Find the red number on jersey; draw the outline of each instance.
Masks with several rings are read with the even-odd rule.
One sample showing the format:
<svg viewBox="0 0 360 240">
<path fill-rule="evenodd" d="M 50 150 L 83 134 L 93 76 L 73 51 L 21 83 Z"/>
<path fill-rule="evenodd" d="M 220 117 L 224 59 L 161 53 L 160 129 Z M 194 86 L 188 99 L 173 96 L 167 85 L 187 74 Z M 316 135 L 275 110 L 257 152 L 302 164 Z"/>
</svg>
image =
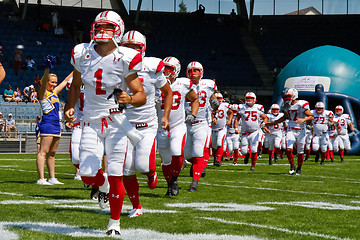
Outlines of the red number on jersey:
<svg viewBox="0 0 360 240">
<path fill-rule="evenodd" d="M 106 90 L 101 89 L 102 85 L 101 80 L 102 82 L 102 75 L 103 71 L 102 69 L 99 69 L 95 72 L 94 76 L 96 79 L 96 95 L 102 95 L 106 94 Z"/>
<path fill-rule="evenodd" d="M 219 110 L 218 114 L 218 118 L 221 119 L 223 119 L 225 115 L 224 112 L 224 110 Z"/>
<path fill-rule="evenodd" d="M 173 91 L 173 102 L 171 110 L 177 110 L 179 108 L 181 100 L 181 95 L 179 91 Z M 161 105 L 161 109 L 164 109 L 164 95 L 165 94 L 161 93 L 162 102 Z"/>
<path fill-rule="evenodd" d="M 199 107 L 205 107 L 207 98 L 207 95 L 206 91 L 200 91 L 199 93 L 198 91 L 199 103 Z"/>
<path fill-rule="evenodd" d="M 246 116 L 247 114 L 245 121 L 250 121 L 248 120 L 253 121 L 257 121 L 257 111 L 245 111 Z"/>
<path fill-rule="evenodd" d="M 289 120 L 296 121 L 297 119 L 297 115 L 298 111 L 296 110 L 290 110 L 288 111 L 289 119 Z M 293 115 L 293 119 L 292 117 Z"/>
</svg>

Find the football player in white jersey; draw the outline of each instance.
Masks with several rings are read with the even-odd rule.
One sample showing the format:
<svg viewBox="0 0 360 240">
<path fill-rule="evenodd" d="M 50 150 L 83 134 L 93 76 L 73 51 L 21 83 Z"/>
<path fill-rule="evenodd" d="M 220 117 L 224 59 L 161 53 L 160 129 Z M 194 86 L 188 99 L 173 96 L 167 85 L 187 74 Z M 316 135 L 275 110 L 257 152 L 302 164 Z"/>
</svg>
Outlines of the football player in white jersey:
<svg viewBox="0 0 360 240">
<path fill-rule="evenodd" d="M 199 102 L 196 92 L 193 90 L 195 86 L 189 78 L 177 78 L 181 69 L 180 61 L 177 58 L 169 56 L 164 59 L 165 68 L 164 73 L 170 84 L 170 86 L 173 92 L 173 100 L 169 119 L 170 129 L 164 129 L 159 126 L 157 135 L 158 147 L 162 162 L 162 166 L 163 174 L 168 185 L 166 196 L 174 196 L 178 195 L 179 191 L 177 180 L 182 167 L 184 158 L 183 155 L 183 149 L 185 145 L 186 135 L 186 126 L 185 121 L 190 123 L 196 120 L 195 119 L 199 108 Z M 159 119 L 164 115 L 164 97 L 160 95 L 160 100 L 158 101 L 156 106 Z M 190 102 L 191 110 L 186 117 L 185 113 L 185 101 L 187 98 Z"/>
<path fill-rule="evenodd" d="M 237 114 L 238 104 L 232 104 L 230 107 L 233 112 L 233 117 L 229 126 L 228 124 L 226 139 L 227 144 L 230 155 L 234 154 L 233 155 L 233 165 L 236 165 L 239 155 L 239 151 L 240 139 L 239 134 L 235 133 L 234 122 Z M 238 128 L 242 127 L 241 126 L 240 122 Z"/>
<path fill-rule="evenodd" d="M 213 111 L 212 122 L 212 132 L 211 137 L 214 159 L 214 165 L 216 166 L 220 166 L 221 164 L 221 159 L 223 155 L 225 137 L 227 129 L 227 126 L 231 125 L 231 124 L 233 117 L 233 113 L 231 109 L 230 108 L 230 104 L 227 103 L 223 101 L 223 95 L 219 92 L 215 92 L 215 96 L 219 102 L 220 105 L 219 105 L 218 109 Z"/>
<path fill-rule="evenodd" d="M 146 95 L 147 100 L 145 104 L 139 107 L 134 107 L 130 105 L 127 109 L 126 114 L 129 120 L 145 137 L 135 145 L 128 141 L 128 147 L 127 156 L 124 168 L 124 182 L 125 189 L 134 208 L 129 213 L 128 217 L 134 217 L 142 215 L 142 210 L 139 199 L 139 184 L 136 177 L 137 170 L 148 177 L 147 183 L 150 189 L 154 189 L 157 183 L 156 164 L 155 165 L 156 153 L 156 137 L 158 126 L 158 119 L 156 114 L 155 101 L 155 93 L 158 88 L 164 96 L 163 115 L 159 121 L 159 127 L 165 130 L 169 130 L 169 123 L 168 121 L 172 104 L 173 96 L 172 91 L 168 82 L 163 73 L 164 69 L 164 63 L 161 59 L 153 57 L 145 57 L 146 45 L 146 37 L 137 31 L 130 31 L 124 34 L 120 45 L 132 48 L 140 52 L 143 58 L 142 69 L 138 74 L 139 78 L 143 85 Z M 130 96 L 133 93 L 127 92 Z"/>
<path fill-rule="evenodd" d="M 258 158 L 258 146 L 260 139 L 262 135 L 260 132 L 263 127 L 267 133 L 268 131 L 264 125 L 268 122 L 268 118 L 264 112 L 264 107 L 260 104 L 256 104 L 256 95 L 252 92 L 248 92 L 245 96 L 245 104 L 240 104 L 238 108 L 238 113 L 234 123 L 235 131 L 236 133 L 240 133 L 238 127 L 240 117 L 242 122 L 241 131 L 241 151 L 242 155 L 247 155 L 249 147 L 250 146 L 251 167 L 250 170 L 254 172 L 255 168 L 256 162 Z M 264 119 L 261 127 L 260 125 L 260 119 Z"/>
<path fill-rule="evenodd" d="M 351 148 L 351 143 L 349 137 L 355 135 L 355 129 L 353 125 L 349 115 L 342 112 L 344 112 L 344 108 L 340 105 L 336 106 L 335 111 L 334 121 L 337 122 L 341 129 L 338 134 L 336 138 L 335 143 L 333 147 L 335 152 L 339 152 L 341 162 L 344 162 L 344 150 L 349 151 Z M 352 133 L 348 134 L 348 132 L 348 127 Z"/>
<path fill-rule="evenodd" d="M 314 118 L 312 121 L 313 131 L 312 146 L 312 150 L 315 152 L 319 152 L 320 150 L 321 160 L 320 164 L 323 165 L 325 160 L 327 150 L 328 150 L 329 145 L 328 124 L 333 125 L 334 125 L 334 123 L 333 119 L 334 115 L 332 111 L 326 110 L 325 111 L 325 106 L 323 102 L 317 102 L 315 105 L 315 110 L 311 110 L 311 112 Z"/>
<path fill-rule="evenodd" d="M 106 234 L 111 235 L 120 235 L 120 215 L 123 203 L 125 192 L 122 181 L 128 141 L 129 136 L 135 143 L 143 137 L 130 123 L 124 114 L 123 105 L 129 104 L 138 107 L 146 103 L 146 96 L 140 80 L 137 74 L 142 68 L 142 55 L 133 49 L 118 46 L 124 31 L 124 24 L 120 16 L 112 11 L 103 11 L 97 15 L 91 26 L 91 42 L 76 45 L 72 52 L 71 63 L 74 67 L 73 81 L 70 88 L 65 107 L 65 115 L 66 121 L 75 122 L 74 107 L 80 96 L 80 88 L 83 83 L 85 96 L 82 136 L 80 144 L 80 175 L 84 183 L 91 185 L 99 185 L 99 202 L 101 207 L 105 207 L 108 199 L 110 205 L 110 218 Z M 107 176 L 102 172 L 101 161 L 105 152 L 107 156 Z M 120 89 L 125 90 L 127 86 L 133 94 L 131 96 L 124 91 L 114 89 Z M 114 99 L 109 97 L 113 95 Z"/>
<path fill-rule="evenodd" d="M 198 96 L 199 102 L 199 109 L 196 116 L 195 121 L 191 122 L 187 122 L 187 131 L 186 142 L 184 150 L 184 156 L 188 161 L 192 163 L 193 180 L 190 186 L 189 191 L 197 191 L 198 182 L 200 179 L 204 166 L 205 162 L 204 157 L 204 150 L 206 143 L 208 132 L 209 125 L 207 113 L 209 104 L 213 104 L 215 111 L 219 104 L 219 103 L 213 93 L 218 89 L 214 81 L 209 79 L 202 79 L 203 75 L 203 69 L 202 65 L 198 62 L 194 61 L 189 63 L 186 70 L 186 75 L 192 82 L 195 86 L 194 89 Z"/>
<path fill-rule="evenodd" d="M 278 124 L 288 119 L 286 138 L 287 146 L 286 152 L 290 165 L 290 169 L 289 174 L 294 174 L 296 169 L 296 174 L 299 175 L 301 174 L 301 169 L 304 159 L 304 150 L 306 134 L 305 127 L 306 121 L 312 121 L 313 119 L 312 113 L 310 111 L 308 102 L 303 100 L 298 100 L 298 92 L 295 88 L 291 88 L 286 90 L 284 97 L 284 115 L 276 121 L 267 123 L 267 126 L 270 126 Z M 298 167 L 296 168 L 294 164 L 294 160 L 293 151 L 294 144 L 296 144 L 298 160 Z"/>
<path fill-rule="evenodd" d="M 329 155 L 332 163 L 333 161 L 334 163 L 334 158 L 333 154 L 334 150 L 333 146 L 336 145 L 336 136 L 338 135 L 339 129 L 339 128 L 342 129 L 336 121 L 334 121 L 334 124 L 330 124 L 329 122 L 328 126 L 329 144 Z M 336 116 L 335 114 L 334 117 Z M 334 118 L 332 119 L 334 120 Z"/>
<path fill-rule="evenodd" d="M 268 150 L 269 156 L 269 165 L 272 165 L 272 159 L 275 154 L 274 160 L 276 163 L 279 155 L 280 157 L 281 153 L 281 145 L 283 134 L 283 126 L 284 122 L 282 123 L 273 125 L 268 128 L 269 132 L 267 135 L 268 144 L 269 146 Z M 268 120 L 270 122 L 272 122 L 280 118 L 285 114 L 281 113 L 280 112 L 280 108 L 278 104 L 273 104 L 270 109 L 271 110 L 269 114 L 267 114 Z M 275 147 L 275 152 L 274 150 Z"/>
</svg>

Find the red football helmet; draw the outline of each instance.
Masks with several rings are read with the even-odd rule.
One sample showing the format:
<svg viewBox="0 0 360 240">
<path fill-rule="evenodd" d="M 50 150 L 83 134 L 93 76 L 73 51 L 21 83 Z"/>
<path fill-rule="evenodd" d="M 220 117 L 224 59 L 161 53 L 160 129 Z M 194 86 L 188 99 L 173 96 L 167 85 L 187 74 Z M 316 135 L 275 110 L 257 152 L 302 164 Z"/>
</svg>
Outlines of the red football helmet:
<svg viewBox="0 0 360 240">
<path fill-rule="evenodd" d="M 248 92 L 245 96 L 245 102 L 248 106 L 252 107 L 256 102 L 256 97 L 255 93 L 251 92 Z"/>
<path fill-rule="evenodd" d="M 317 102 L 315 105 L 316 112 L 319 114 L 322 114 L 324 111 L 325 106 L 323 102 Z"/>
<path fill-rule="evenodd" d="M 336 106 L 335 110 L 335 114 L 339 116 L 341 116 L 343 114 L 344 110 L 344 109 L 341 105 L 337 105 L 339 106 Z"/>
<path fill-rule="evenodd" d="M 276 116 L 279 114 L 280 110 L 280 108 L 278 104 L 272 104 L 271 109 L 271 113 Z"/>
<path fill-rule="evenodd" d="M 113 11 L 103 11 L 97 15 L 94 21 L 91 26 L 91 30 L 90 33 L 91 39 L 95 41 L 96 42 L 109 42 L 107 41 L 112 40 L 118 44 L 121 40 L 122 36 L 124 32 L 124 23 L 120 15 Z M 114 26 L 114 28 L 112 29 L 106 29 L 101 26 L 104 24 L 110 24 Z M 113 36 L 110 37 L 104 30 L 113 32 Z"/>
</svg>

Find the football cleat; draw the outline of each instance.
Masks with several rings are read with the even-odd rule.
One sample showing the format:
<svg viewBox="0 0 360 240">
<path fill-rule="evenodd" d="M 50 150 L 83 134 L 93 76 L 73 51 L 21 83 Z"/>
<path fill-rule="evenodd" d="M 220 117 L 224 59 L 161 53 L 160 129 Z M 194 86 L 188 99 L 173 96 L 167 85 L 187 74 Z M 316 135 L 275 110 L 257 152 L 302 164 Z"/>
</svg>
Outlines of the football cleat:
<svg viewBox="0 0 360 240">
<path fill-rule="evenodd" d="M 156 187 L 158 178 L 157 175 L 156 171 L 155 174 L 147 177 L 147 182 L 150 189 L 154 189 Z"/>
<path fill-rule="evenodd" d="M 120 232 L 120 220 L 116 220 L 110 219 L 108 225 L 106 233 L 106 235 L 121 235 Z"/>
<path fill-rule="evenodd" d="M 38 179 L 36 183 L 36 184 L 41 185 L 53 185 L 53 184 L 49 182 L 45 179 Z"/>
<path fill-rule="evenodd" d="M 304 162 L 308 162 L 308 157 L 306 157 L 304 161 Z"/>
<path fill-rule="evenodd" d="M 246 155 L 244 159 L 244 164 L 248 164 L 250 155 L 249 153 L 247 154 Z"/>
<path fill-rule="evenodd" d="M 335 159 L 331 158 L 331 162 L 334 162 L 334 160 Z"/>
<path fill-rule="evenodd" d="M 177 180 L 175 180 L 172 184 L 171 188 L 172 196 L 177 196 L 179 193 L 179 188 L 177 182 Z"/>
<path fill-rule="evenodd" d="M 251 166 L 250 171 L 255 171 L 255 167 L 253 166 Z"/>
<path fill-rule="evenodd" d="M 143 213 L 141 208 L 139 209 L 132 209 L 132 210 L 128 212 L 128 217 L 131 218 L 141 216 L 142 214 Z"/>
<path fill-rule="evenodd" d="M 74 180 L 82 180 L 80 175 L 76 175 L 74 178 Z"/>
<path fill-rule="evenodd" d="M 99 191 L 98 200 L 100 208 L 104 209 L 108 207 L 109 206 L 108 197 L 108 193 L 106 193 Z"/>
<path fill-rule="evenodd" d="M 320 155 L 318 152 L 315 157 L 315 163 L 317 163 L 319 161 Z"/>
<path fill-rule="evenodd" d="M 198 181 L 196 180 L 192 180 L 192 182 L 189 189 L 190 192 L 194 192 L 197 191 L 198 183 Z"/>
<path fill-rule="evenodd" d="M 214 160 L 214 166 L 220 167 L 221 165 L 221 164 L 218 160 Z"/>
<path fill-rule="evenodd" d="M 57 178 L 50 178 L 49 181 L 49 183 L 53 184 L 57 184 L 60 185 L 65 184 L 57 180 Z"/>
<path fill-rule="evenodd" d="M 89 188 L 91 186 L 85 183 L 83 183 L 83 184 L 85 188 Z"/>
<path fill-rule="evenodd" d="M 260 154 L 259 153 L 258 158 L 262 158 L 262 154 Z"/>
<path fill-rule="evenodd" d="M 301 175 L 301 167 L 297 167 L 296 171 L 296 175 Z"/>
<path fill-rule="evenodd" d="M 272 165 L 272 158 L 270 156 L 269 161 L 269 165 Z"/>
<path fill-rule="evenodd" d="M 296 168 L 294 164 L 291 164 L 289 172 L 290 175 L 292 175 L 296 172 L 295 171 Z"/>
<path fill-rule="evenodd" d="M 90 195 L 90 199 L 95 200 L 93 201 L 98 201 L 99 193 L 99 189 L 92 188 Z"/>
<path fill-rule="evenodd" d="M 187 160 L 183 160 L 183 162 L 182 166 L 181 171 L 187 166 Z"/>
<path fill-rule="evenodd" d="M 165 195 L 167 197 L 172 196 L 172 185 L 170 181 L 168 184 L 168 186 L 167 191 Z"/>
<path fill-rule="evenodd" d="M 345 162 L 344 161 L 344 158 L 341 158 L 341 163 Z"/>
<path fill-rule="evenodd" d="M 205 177 L 206 175 L 206 168 L 203 168 L 201 175 L 201 177 Z"/>
<path fill-rule="evenodd" d="M 320 165 L 324 165 L 324 160 L 321 160 Z"/>
<path fill-rule="evenodd" d="M 234 165 L 236 165 L 238 163 L 234 161 L 233 164 Z"/>
</svg>

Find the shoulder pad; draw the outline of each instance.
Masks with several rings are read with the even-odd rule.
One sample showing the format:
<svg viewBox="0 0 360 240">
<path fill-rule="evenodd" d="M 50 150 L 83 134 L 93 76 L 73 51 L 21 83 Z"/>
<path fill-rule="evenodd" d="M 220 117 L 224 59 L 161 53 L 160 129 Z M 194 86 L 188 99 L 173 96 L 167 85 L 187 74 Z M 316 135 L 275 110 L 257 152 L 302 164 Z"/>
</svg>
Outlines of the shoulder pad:
<svg viewBox="0 0 360 240">
<path fill-rule="evenodd" d="M 162 73 L 164 71 L 164 67 L 165 67 L 164 63 L 160 58 L 152 57 L 144 57 L 143 62 L 144 67 L 150 72 L 155 74 Z"/>
</svg>

